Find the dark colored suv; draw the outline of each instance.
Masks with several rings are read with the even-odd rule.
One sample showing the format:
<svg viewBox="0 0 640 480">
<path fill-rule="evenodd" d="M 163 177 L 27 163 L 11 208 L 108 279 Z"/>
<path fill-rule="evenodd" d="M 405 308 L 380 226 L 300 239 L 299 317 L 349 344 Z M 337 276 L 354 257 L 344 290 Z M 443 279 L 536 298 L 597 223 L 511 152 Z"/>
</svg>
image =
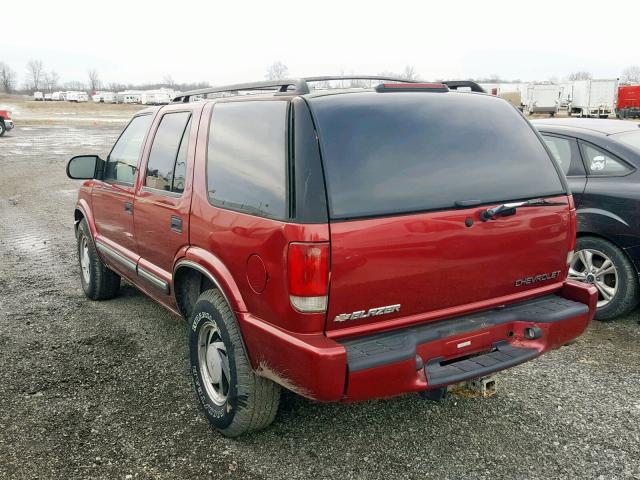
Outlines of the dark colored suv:
<svg viewBox="0 0 640 480">
<path fill-rule="evenodd" d="M 569 277 L 594 284 L 599 290 L 597 320 L 610 320 L 630 312 L 637 305 L 640 298 L 638 275 L 640 268 L 640 156 L 640 128 L 636 122 L 629 121 L 586 119 L 533 120 L 566 175 L 577 207 L 577 247 Z"/>
<path fill-rule="evenodd" d="M 143 110 L 130 121 L 105 161 L 95 156 L 74 157 L 67 166 L 69 177 L 87 179 L 80 190 L 75 215 L 82 286 L 89 299 L 104 299 L 116 296 L 122 275 L 171 311 L 188 319 L 192 373 L 197 395 L 211 424 L 231 437 L 269 424 L 276 414 L 281 387 L 318 401 L 344 402 L 437 390 L 519 364 L 579 337 L 594 315 L 597 294 L 594 286 L 565 280 L 575 243 L 575 209 L 564 178 L 539 135 L 523 117 L 504 100 L 482 94 L 453 91 L 445 84 L 400 83 L 393 79 L 376 87 L 335 90 L 310 89 L 310 85 L 331 80 L 322 77 L 247 84 L 188 92 L 168 106 Z"/>
</svg>

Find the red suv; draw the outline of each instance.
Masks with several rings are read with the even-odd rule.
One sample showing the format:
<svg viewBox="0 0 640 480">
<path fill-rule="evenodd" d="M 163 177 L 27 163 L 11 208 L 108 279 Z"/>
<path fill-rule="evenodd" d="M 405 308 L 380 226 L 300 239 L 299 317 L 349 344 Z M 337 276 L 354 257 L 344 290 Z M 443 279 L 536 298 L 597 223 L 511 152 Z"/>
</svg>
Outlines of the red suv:
<svg viewBox="0 0 640 480">
<path fill-rule="evenodd" d="M 133 117 L 105 160 L 95 156 L 73 157 L 66 170 L 71 178 L 87 179 L 79 191 L 75 217 L 82 286 L 89 299 L 108 299 L 117 294 L 121 276 L 189 323 L 191 369 L 197 395 L 211 424 L 226 435 L 233 436 L 270 425 L 276 412 L 282 387 L 317 401 L 344 402 L 438 390 L 528 361 L 581 335 L 594 315 L 597 295 L 593 286 L 565 280 L 575 243 L 576 211 L 564 177 L 540 137 L 521 114 L 504 100 L 480 93 L 456 91 L 462 84 L 410 84 L 392 79 L 373 88 L 311 89 L 311 84 L 330 81 L 329 77 L 236 85 L 189 92 L 165 107 L 145 109 Z"/>
</svg>

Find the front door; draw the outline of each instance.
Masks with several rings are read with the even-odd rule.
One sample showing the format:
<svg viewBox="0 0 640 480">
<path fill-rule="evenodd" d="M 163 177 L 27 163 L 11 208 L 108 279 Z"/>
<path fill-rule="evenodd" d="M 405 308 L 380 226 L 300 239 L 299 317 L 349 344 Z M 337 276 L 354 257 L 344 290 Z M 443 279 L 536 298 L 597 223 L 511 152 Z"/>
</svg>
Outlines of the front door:
<svg viewBox="0 0 640 480">
<path fill-rule="evenodd" d="M 107 158 L 101 180 L 96 180 L 92 192 L 92 205 L 97 233 L 96 238 L 96 246 L 107 262 L 120 270 L 135 272 L 138 255 L 133 223 L 134 207 L 134 186 L 142 150 L 147 131 L 153 117 L 150 113 L 134 117 L 124 130 Z"/>
</svg>

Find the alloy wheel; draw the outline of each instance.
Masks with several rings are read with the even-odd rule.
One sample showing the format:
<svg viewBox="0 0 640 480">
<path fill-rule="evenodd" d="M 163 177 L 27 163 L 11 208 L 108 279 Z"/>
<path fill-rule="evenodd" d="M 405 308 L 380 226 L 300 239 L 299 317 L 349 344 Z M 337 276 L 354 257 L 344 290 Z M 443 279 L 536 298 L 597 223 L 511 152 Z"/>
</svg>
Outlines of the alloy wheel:
<svg viewBox="0 0 640 480">
<path fill-rule="evenodd" d="M 618 289 L 618 272 L 610 258 L 600 251 L 593 249 L 584 249 L 578 251 L 572 260 L 569 271 L 569 278 L 592 284 L 598 289 L 598 298 L 597 307 L 600 308 L 606 306 L 612 301 L 616 294 Z"/>
</svg>

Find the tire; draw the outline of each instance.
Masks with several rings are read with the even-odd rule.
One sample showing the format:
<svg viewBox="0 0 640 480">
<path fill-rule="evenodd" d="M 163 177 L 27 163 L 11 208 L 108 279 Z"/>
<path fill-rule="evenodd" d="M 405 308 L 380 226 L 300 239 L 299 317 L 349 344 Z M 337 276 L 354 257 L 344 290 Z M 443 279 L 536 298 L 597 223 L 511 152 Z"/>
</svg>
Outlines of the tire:
<svg viewBox="0 0 640 480">
<path fill-rule="evenodd" d="M 78 227 L 77 240 L 77 245 L 78 257 L 80 268 L 80 277 L 83 290 L 86 296 L 93 300 L 103 300 L 110 299 L 116 296 L 119 290 L 121 281 L 120 276 L 106 266 L 99 257 L 87 223 L 84 218 Z"/>
<path fill-rule="evenodd" d="M 189 342 L 191 371 L 197 397 L 204 412 L 211 425 L 225 436 L 236 437 L 248 432 L 265 428 L 272 423 L 277 412 L 280 398 L 280 386 L 269 379 L 256 375 L 249 361 L 235 316 L 223 296 L 218 290 L 212 289 L 202 293 L 195 304 L 189 324 Z M 213 355 L 209 352 L 214 348 Z"/>
<path fill-rule="evenodd" d="M 637 306 L 639 289 L 638 272 L 622 250 L 610 242 L 598 237 L 585 236 L 577 238 L 576 255 L 572 264 L 573 272 L 580 269 L 583 262 L 579 258 L 580 251 L 589 250 L 601 253 L 610 259 L 614 266 L 617 277 L 615 281 L 615 293 L 608 303 L 598 307 L 595 318 L 601 321 L 608 321 L 627 314 Z M 592 281 L 599 290 L 599 303 L 603 303 L 604 299 L 600 286 Z M 592 253 L 595 257 L 594 262 L 598 260 L 598 253 Z M 570 275 L 574 278 L 585 281 L 585 278 L 580 278 Z"/>
<path fill-rule="evenodd" d="M 3 121 L 2 123 L 0 120 L 0 137 L 4 135 L 6 131 L 6 128 Z"/>
</svg>

